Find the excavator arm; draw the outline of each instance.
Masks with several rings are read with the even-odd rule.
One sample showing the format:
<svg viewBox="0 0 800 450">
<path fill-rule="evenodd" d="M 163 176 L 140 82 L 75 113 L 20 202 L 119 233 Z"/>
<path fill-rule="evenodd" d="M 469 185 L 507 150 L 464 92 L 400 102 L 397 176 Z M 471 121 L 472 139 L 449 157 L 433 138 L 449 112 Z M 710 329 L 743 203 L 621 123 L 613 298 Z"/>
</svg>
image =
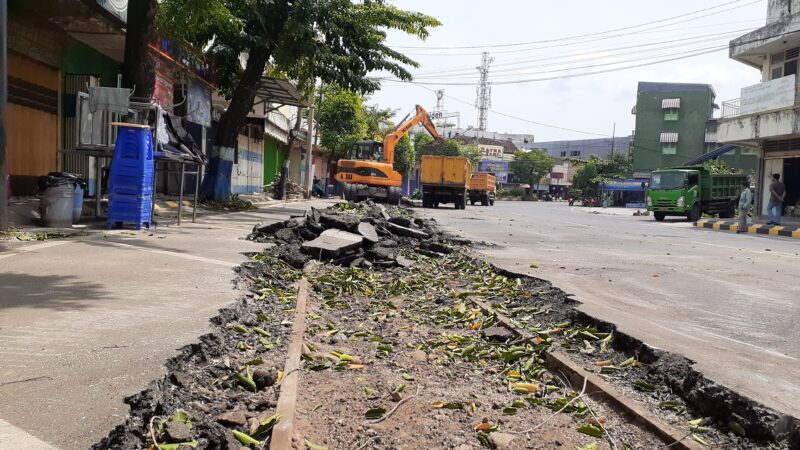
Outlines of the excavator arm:
<svg viewBox="0 0 800 450">
<path fill-rule="evenodd" d="M 415 126 L 421 123 L 434 139 L 438 140 L 441 139 L 433 124 L 427 111 L 420 105 L 416 105 L 416 114 L 412 117 L 401 124 L 391 133 L 384 138 L 383 145 L 383 156 L 384 162 L 393 165 L 394 161 L 395 149 L 397 142 Z"/>
</svg>

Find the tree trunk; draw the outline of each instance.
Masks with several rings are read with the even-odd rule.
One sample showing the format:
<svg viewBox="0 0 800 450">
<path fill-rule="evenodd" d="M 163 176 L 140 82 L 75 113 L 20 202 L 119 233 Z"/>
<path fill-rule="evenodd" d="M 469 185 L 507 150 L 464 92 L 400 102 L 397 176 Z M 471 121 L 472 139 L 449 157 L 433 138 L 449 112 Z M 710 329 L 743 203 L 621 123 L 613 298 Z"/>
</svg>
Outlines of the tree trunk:
<svg viewBox="0 0 800 450">
<path fill-rule="evenodd" d="M 302 115 L 302 109 L 298 108 L 296 121 L 292 130 L 290 131 L 287 145 L 283 152 L 283 160 L 281 174 L 279 179 L 278 194 L 278 199 L 284 199 L 285 195 L 286 181 L 288 177 L 288 173 L 287 161 L 289 161 L 292 147 L 295 143 L 296 139 L 301 127 Z"/>
<path fill-rule="evenodd" d="M 126 38 L 124 56 L 124 61 L 122 65 L 122 82 L 124 87 L 135 90 L 133 96 L 139 98 L 150 99 L 153 93 L 155 81 L 154 66 L 149 54 L 148 45 L 151 35 L 153 22 L 158 8 L 158 0 L 131 0 L 128 5 Z"/>
<path fill-rule="evenodd" d="M 235 150 L 237 146 L 238 136 L 240 130 L 252 108 L 258 87 L 271 53 L 264 48 L 250 48 L 246 67 L 228 107 L 221 117 L 214 141 L 211 158 L 208 165 L 207 174 L 203 181 L 201 197 L 205 199 L 209 198 L 218 201 L 227 201 L 231 195 L 231 181 Z"/>
</svg>

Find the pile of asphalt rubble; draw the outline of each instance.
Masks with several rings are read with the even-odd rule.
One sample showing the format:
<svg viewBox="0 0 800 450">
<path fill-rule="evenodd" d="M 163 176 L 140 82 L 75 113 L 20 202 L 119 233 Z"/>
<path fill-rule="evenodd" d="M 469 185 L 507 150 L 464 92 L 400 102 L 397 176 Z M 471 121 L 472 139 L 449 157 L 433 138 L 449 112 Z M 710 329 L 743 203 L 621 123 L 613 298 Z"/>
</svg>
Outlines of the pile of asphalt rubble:
<svg viewBox="0 0 800 450">
<path fill-rule="evenodd" d="M 430 257 L 440 257 L 453 251 L 453 246 L 468 243 L 464 240 L 445 237 L 436 227 L 434 221 L 412 217 L 411 210 L 398 206 L 389 207 L 367 201 L 359 203 L 341 203 L 323 210 L 312 208 L 310 213 L 280 222 L 256 225 L 248 238 L 257 242 L 272 242 L 277 244 L 271 253 L 294 268 L 301 269 L 312 259 L 327 261 L 337 265 L 369 269 L 380 268 L 405 267 L 414 263 L 400 254 L 406 249 Z"/>
<path fill-rule="evenodd" d="M 167 374 L 151 383 L 147 389 L 126 399 L 131 411 L 125 421 L 92 449 L 207 449 L 236 450 L 259 448 L 257 444 L 244 445 L 242 432 L 268 443 L 274 417 L 293 316 L 295 283 L 302 275 L 302 268 L 313 259 L 341 266 L 380 270 L 400 270 L 414 263 L 407 258 L 411 252 L 438 259 L 470 243 L 441 232 L 433 221 L 414 218 L 410 210 L 402 207 L 388 207 L 370 202 L 354 203 L 350 202 L 312 211 L 285 221 L 257 225 L 247 239 L 265 243 L 266 250 L 238 268 L 237 282 L 245 293 L 241 299 L 212 319 L 212 332 L 199 338 L 197 343 L 186 346 L 166 364 Z M 614 334 L 613 348 L 621 357 L 635 357 L 642 362 L 641 376 L 659 387 L 649 400 L 639 397 L 652 411 L 660 398 L 679 398 L 694 417 L 706 417 L 705 425 L 713 426 L 737 448 L 776 448 L 800 450 L 800 420 L 777 413 L 710 380 L 693 368 L 693 362 L 684 357 L 653 348 L 619 330 L 612 324 L 596 320 L 574 308 L 578 304 L 562 291 L 552 287 L 554 316 Z M 522 276 L 496 268 L 494 273 L 512 278 L 523 278 L 523 284 L 550 285 L 545 281 Z M 732 420 L 746 429 L 747 438 L 740 438 L 729 429 Z"/>
</svg>

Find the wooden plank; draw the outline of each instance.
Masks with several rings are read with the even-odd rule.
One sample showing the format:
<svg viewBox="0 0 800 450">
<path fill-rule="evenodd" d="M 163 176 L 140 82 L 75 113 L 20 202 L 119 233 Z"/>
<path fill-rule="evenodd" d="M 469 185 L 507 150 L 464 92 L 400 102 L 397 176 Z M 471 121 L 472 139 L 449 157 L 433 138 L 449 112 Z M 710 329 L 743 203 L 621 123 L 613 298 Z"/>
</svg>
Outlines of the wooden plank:
<svg viewBox="0 0 800 450">
<path fill-rule="evenodd" d="M 270 450 L 287 450 L 291 448 L 292 438 L 296 408 L 297 393 L 299 382 L 299 374 L 303 343 L 303 337 L 305 325 L 306 307 L 308 301 L 310 285 L 304 276 L 298 284 L 298 291 L 291 340 L 288 349 L 284 370 L 285 375 L 280 385 L 280 393 L 276 411 L 281 417 L 280 421 L 273 429 L 270 446 Z"/>
</svg>

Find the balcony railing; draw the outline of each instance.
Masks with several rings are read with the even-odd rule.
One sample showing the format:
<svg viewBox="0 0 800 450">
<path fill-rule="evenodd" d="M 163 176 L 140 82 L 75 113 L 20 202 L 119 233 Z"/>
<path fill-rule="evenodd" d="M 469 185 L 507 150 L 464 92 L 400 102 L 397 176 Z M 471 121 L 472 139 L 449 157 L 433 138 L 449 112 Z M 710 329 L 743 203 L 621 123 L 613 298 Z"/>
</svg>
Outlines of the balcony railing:
<svg viewBox="0 0 800 450">
<path fill-rule="evenodd" d="M 734 117 L 740 115 L 741 107 L 741 98 L 737 98 L 737 99 L 726 101 L 722 103 L 722 107 L 721 118 L 727 118 Z"/>
</svg>

